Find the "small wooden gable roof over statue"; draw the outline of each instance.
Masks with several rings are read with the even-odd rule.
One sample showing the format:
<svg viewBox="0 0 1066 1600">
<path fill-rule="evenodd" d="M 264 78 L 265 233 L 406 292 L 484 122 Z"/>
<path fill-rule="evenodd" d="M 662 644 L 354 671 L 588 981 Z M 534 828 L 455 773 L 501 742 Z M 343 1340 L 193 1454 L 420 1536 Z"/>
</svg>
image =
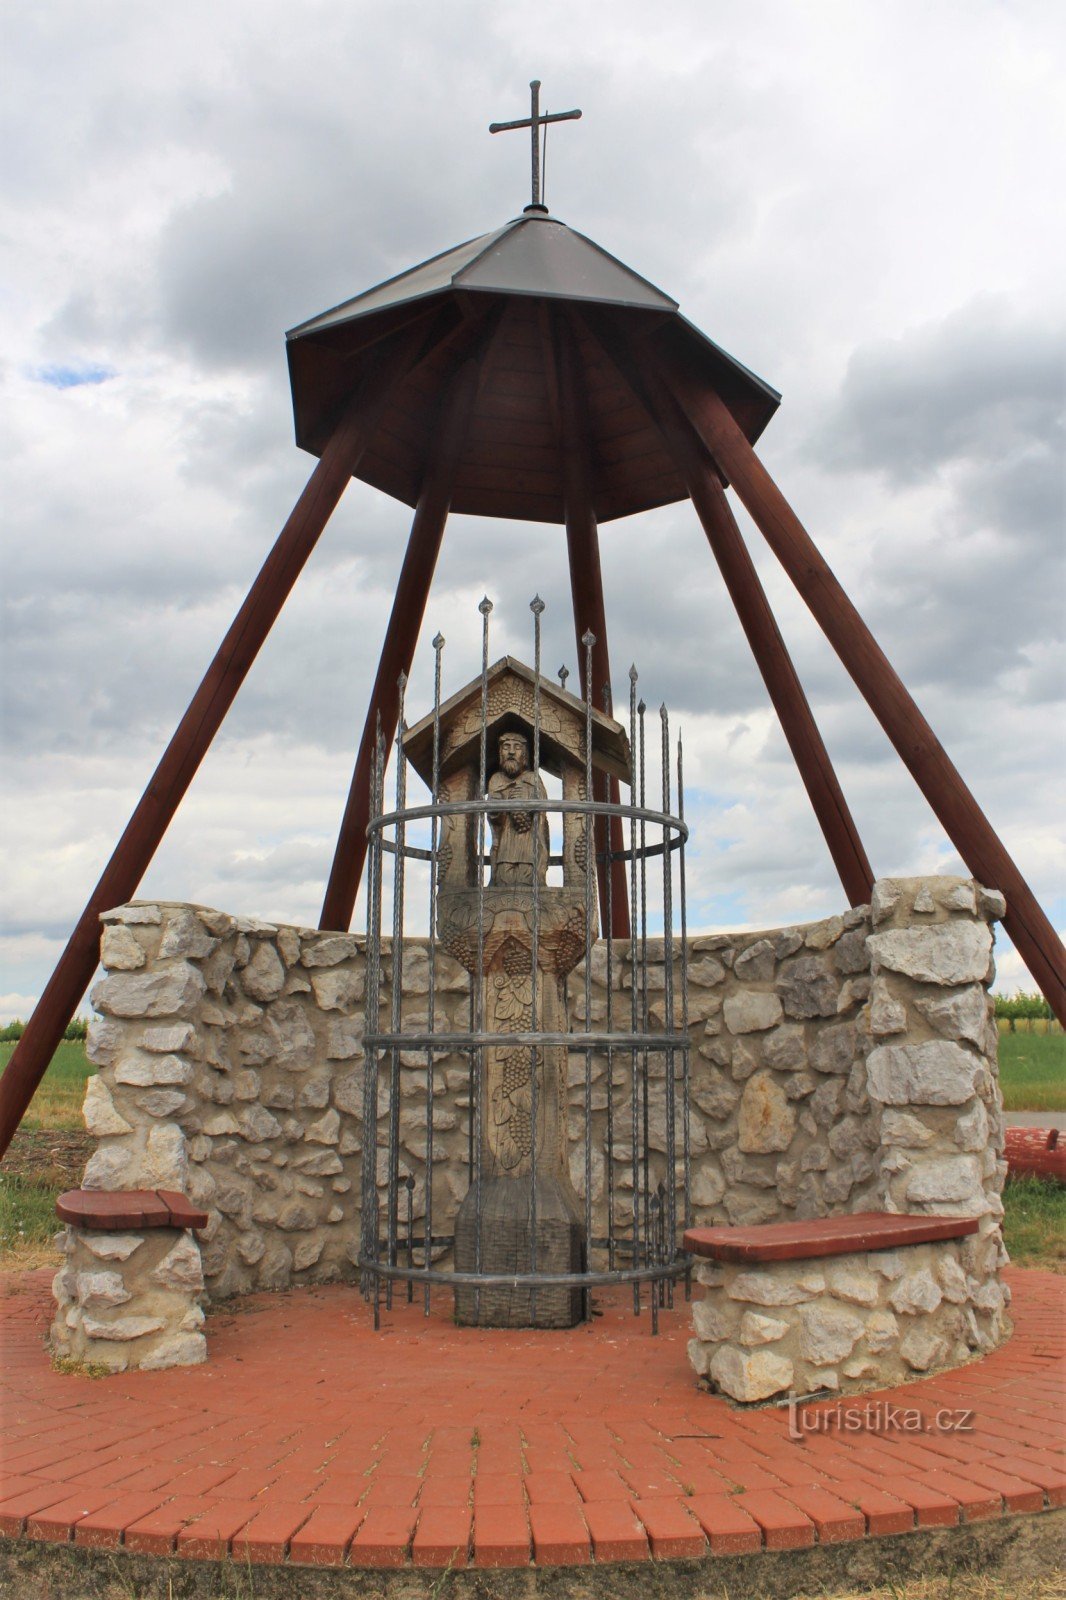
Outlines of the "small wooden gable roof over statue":
<svg viewBox="0 0 1066 1600">
<path fill-rule="evenodd" d="M 479 763 L 483 698 L 490 767 L 495 763 L 495 743 L 504 732 L 522 732 L 533 751 L 537 690 L 537 676 L 529 667 L 507 655 L 488 668 L 484 687 L 480 675 L 440 705 L 439 773 L 445 778 L 462 765 Z M 584 766 L 584 748 L 587 720 L 592 724 L 592 768 L 628 783 L 630 775 L 629 741 L 622 726 L 593 707 L 590 714 L 585 702 L 542 676 L 539 681 L 539 755 L 541 768 L 560 777 L 565 764 Z M 434 715 L 430 713 L 403 735 L 404 753 L 430 789 L 433 784 Z"/>
<path fill-rule="evenodd" d="M 0 1154 L 5 1149 L 97 967 L 100 913 L 130 901 L 241 684 L 353 475 L 416 507 L 320 915 L 322 928 L 349 928 L 365 859 L 377 727 L 391 740 L 399 705 L 399 680 L 410 671 L 449 510 L 564 525 L 583 693 L 601 708 L 611 683 L 598 525 L 641 509 L 690 498 L 756 661 L 850 904 L 865 903 L 873 886 L 871 864 L 782 634 L 724 491 L 731 487 L 797 589 L 973 876 L 1006 896 L 1005 928 L 1059 1018 L 1066 1021 L 1066 950 L 1032 890 L 823 556 L 752 448 L 779 403 L 778 393 L 681 317 L 676 301 L 547 211 L 541 191 L 540 140 L 546 124 L 577 118 L 579 111 L 541 114 L 535 80 L 530 115 L 490 130 L 529 129 L 533 198 L 518 219 L 446 252 L 291 330 L 288 345 L 297 441 L 320 458 L 133 813 L 15 1050 L 0 1086 Z M 620 820 L 613 817 L 599 872 L 601 920 L 628 937 L 629 915 Z M 581 639 L 594 635 L 588 666 Z"/>
</svg>

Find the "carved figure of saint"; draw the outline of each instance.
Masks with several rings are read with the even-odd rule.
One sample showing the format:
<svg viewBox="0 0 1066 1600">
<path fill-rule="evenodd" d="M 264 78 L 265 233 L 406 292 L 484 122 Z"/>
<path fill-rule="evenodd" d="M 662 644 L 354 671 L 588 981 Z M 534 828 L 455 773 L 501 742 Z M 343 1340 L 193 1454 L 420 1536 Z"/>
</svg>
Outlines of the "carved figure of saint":
<svg viewBox="0 0 1066 1600">
<path fill-rule="evenodd" d="M 492 836 L 490 884 L 494 886 L 534 885 L 534 828 L 539 834 L 538 878 L 541 883 L 546 881 L 550 850 L 549 832 L 546 814 L 515 811 L 489 812 Z M 531 771 L 528 742 L 523 735 L 510 732 L 501 735 L 498 744 L 498 769 L 488 780 L 488 796 L 499 799 L 546 798 L 546 791 L 538 773 Z"/>
</svg>

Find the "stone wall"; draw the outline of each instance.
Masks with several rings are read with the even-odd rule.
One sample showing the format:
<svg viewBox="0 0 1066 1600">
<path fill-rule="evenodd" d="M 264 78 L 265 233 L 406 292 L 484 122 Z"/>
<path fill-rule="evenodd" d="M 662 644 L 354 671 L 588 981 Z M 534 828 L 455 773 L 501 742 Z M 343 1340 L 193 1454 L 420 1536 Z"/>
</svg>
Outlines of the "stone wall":
<svg viewBox="0 0 1066 1600">
<path fill-rule="evenodd" d="M 68 1226 L 57 1239 L 64 1260 L 52 1284 L 57 1309 L 50 1336 L 53 1353 L 83 1366 L 114 1372 L 135 1368 L 150 1370 L 201 1363 L 207 1355 L 203 1311 L 199 1303 L 204 1287 L 200 1249 L 193 1233 L 169 1227 L 142 1231 L 98 1231 Z"/>
<path fill-rule="evenodd" d="M 870 906 L 803 927 L 690 939 L 692 1215 L 696 1223 L 754 1223 L 868 1209 L 981 1212 L 983 1236 L 996 1240 L 1002 1173 L 993 1027 L 987 997 L 993 920 L 1002 903 L 962 879 L 880 882 Z M 178 1187 L 211 1213 L 203 1238 L 203 1269 L 211 1297 L 355 1275 L 359 1218 L 365 956 L 362 938 L 265 924 L 187 905 L 133 904 L 105 914 L 100 956 L 107 973 L 94 989 L 89 1052 L 99 1069 L 86 1094 L 86 1125 L 100 1140 L 83 1179 L 87 1187 Z M 465 1059 L 438 1059 L 434 1074 L 435 1231 L 453 1216 L 465 1187 L 470 1084 Z M 425 1209 L 425 1056 L 412 1051 L 401 1058 L 401 1138 L 419 1219 Z M 412 1029 L 427 1026 L 428 956 L 425 941 L 407 940 L 403 966 L 402 1020 Z M 467 976 L 449 958 L 437 955 L 437 1027 L 462 1028 L 467 1014 Z M 593 1057 L 594 1194 L 602 1196 L 607 1059 Z M 575 1186 L 583 1192 L 583 1056 L 571 1057 L 571 1135 Z M 593 953 L 590 1022 L 601 1027 L 607 1015 L 606 956 L 602 942 Z M 628 1026 L 631 972 L 626 950 L 616 945 L 614 1025 Z M 662 1029 L 662 951 L 651 948 L 651 1027 Z M 570 1025 L 584 1027 L 584 972 L 580 966 L 571 978 Z M 665 1151 L 665 1126 L 652 1122 L 652 1146 Z M 628 1101 L 618 1092 L 619 1141 Z M 628 1076 L 628 1062 L 615 1060 L 616 1083 Z M 615 1142 L 623 1168 L 630 1152 Z"/>
</svg>

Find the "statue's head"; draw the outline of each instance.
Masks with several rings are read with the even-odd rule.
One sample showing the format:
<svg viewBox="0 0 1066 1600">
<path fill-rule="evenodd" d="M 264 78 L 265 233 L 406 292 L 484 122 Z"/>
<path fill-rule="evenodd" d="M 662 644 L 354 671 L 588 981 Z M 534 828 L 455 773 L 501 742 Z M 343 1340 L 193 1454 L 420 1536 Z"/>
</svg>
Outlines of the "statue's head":
<svg viewBox="0 0 1066 1600">
<path fill-rule="evenodd" d="M 498 744 L 499 767 L 508 779 L 514 779 L 529 767 L 529 743 L 523 735 L 512 732 L 501 734 Z"/>
</svg>

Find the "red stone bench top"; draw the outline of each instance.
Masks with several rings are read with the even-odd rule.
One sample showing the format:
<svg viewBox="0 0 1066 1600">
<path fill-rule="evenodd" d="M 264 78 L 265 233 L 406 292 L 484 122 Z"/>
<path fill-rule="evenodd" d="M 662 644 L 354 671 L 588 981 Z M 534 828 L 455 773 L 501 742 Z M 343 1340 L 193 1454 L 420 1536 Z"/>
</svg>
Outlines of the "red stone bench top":
<svg viewBox="0 0 1066 1600">
<path fill-rule="evenodd" d="M 798 1260 L 897 1247 L 965 1236 L 977 1232 L 977 1218 L 905 1215 L 870 1212 L 792 1222 L 745 1227 L 692 1228 L 684 1233 L 683 1247 L 692 1254 L 724 1262 L 747 1263 Z"/>
<path fill-rule="evenodd" d="M 167 1190 L 144 1190 L 112 1191 L 79 1189 L 65 1192 L 56 1200 L 56 1212 L 60 1220 L 76 1226 L 101 1230 L 114 1230 L 170 1227 L 195 1229 L 207 1226 L 208 1214 L 194 1206 L 187 1196 L 180 1192 Z"/>
</svg>

